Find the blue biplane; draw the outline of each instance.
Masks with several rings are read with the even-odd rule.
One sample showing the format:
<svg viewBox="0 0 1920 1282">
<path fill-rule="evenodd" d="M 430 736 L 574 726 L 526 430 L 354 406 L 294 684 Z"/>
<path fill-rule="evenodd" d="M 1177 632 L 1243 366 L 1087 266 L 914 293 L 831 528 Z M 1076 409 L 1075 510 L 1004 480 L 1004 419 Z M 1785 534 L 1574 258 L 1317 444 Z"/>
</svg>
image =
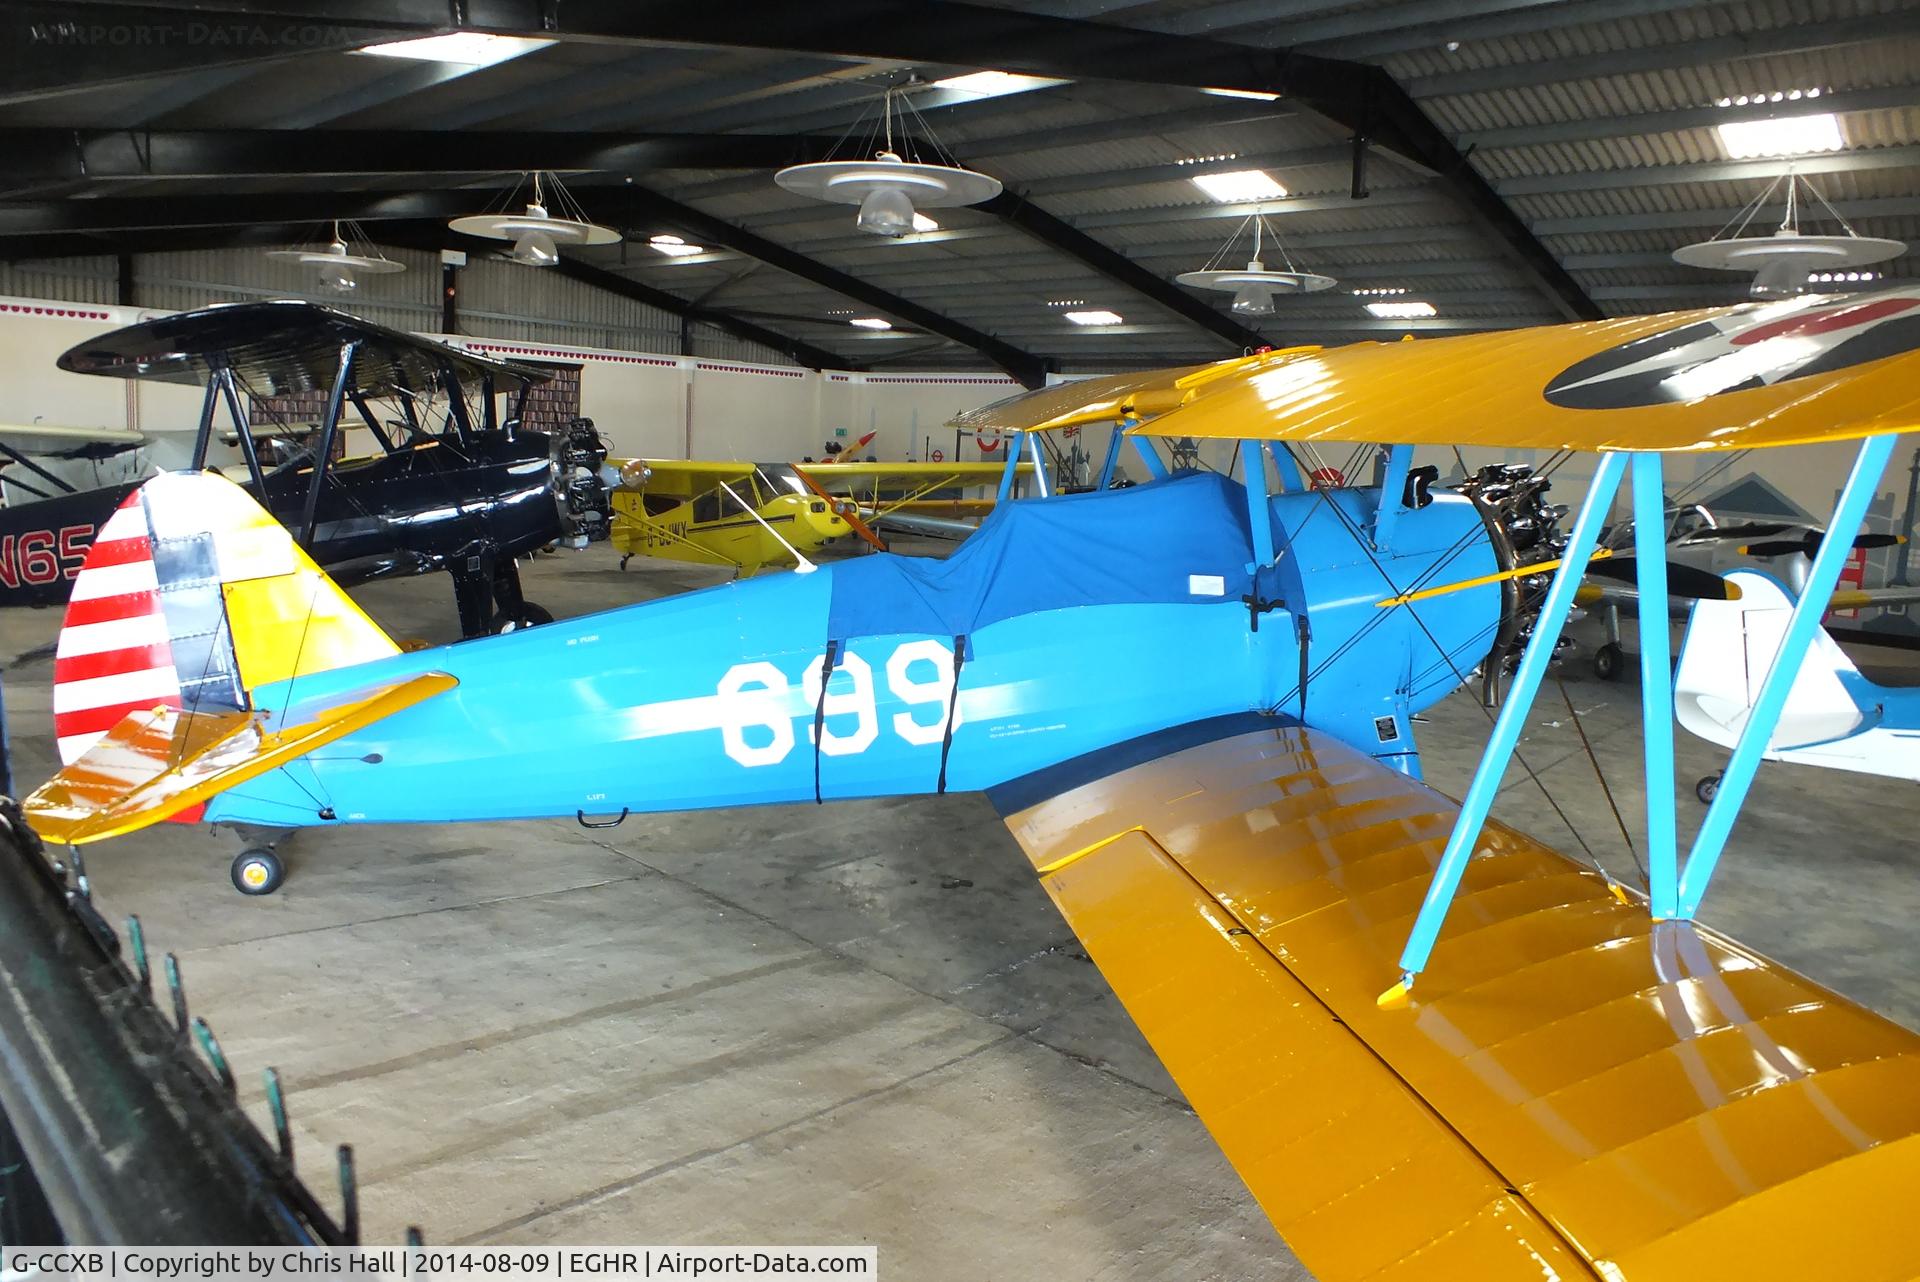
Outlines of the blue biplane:
<svg viewBox="0 0 1920 1282">
<path fill-rule="evenodd" d="M 59 654 L 100 668 L 54 691 L 66 768 L 27 802 L 30 821 L 54 842 L 92 842 L 175 816 L 267 828 L 562 816 L 603 823 L 646 811 L 986 789 L 1056 902 L 1282 1234 L 1320 1278 L 1648 1278 L 1719 1276 L 1906 1277 L 1920 1250 L 1907 1193 L 1920 1182 L 1920 1039 L 1693 921 L 1896 434 L 1920 422 L 1920 289 L 1393 344 L 1290 351 L 1043 389 L 973 414 L 962 426 L 1022 433 L 1100 423 L 1141 448 L 1149 484 L 1005 504 L 945 563 L 874 557 L 403 654 L 235 486 L 206 474 L 156 477 L 114 518 L 79 578 Z M 1665 598 L 1663 454 L 1860 438 L 1860 451 L 1689 857 L 1681 861 L 1674 815 L 1672 682 L 1663 629 L 1645 636 L 1648 885 L 1623 887 L 1487 815 L 1629 464 L 1641 600 Z M 1458 805 L 1422 783 L 1411 717 L 1480 672 L 1495 686 L 1515 666 L 1480 772 Z M 1434 489 L 1414 446 L 1600 450 L 1590 493 L 1563 534 L 1534 477 L 1495 470 L 1462 494 Z M 1142 436 L 1241 440 L 1245 480 L 1168 472 Z M 1327 440 L 1380 446 L 1375 485 L 1317 489 L 1295 453 Z M 279 884 L 279 859 L 259 849 L 235 862 L 235 884 L 256 893 Z"/>
</svg>

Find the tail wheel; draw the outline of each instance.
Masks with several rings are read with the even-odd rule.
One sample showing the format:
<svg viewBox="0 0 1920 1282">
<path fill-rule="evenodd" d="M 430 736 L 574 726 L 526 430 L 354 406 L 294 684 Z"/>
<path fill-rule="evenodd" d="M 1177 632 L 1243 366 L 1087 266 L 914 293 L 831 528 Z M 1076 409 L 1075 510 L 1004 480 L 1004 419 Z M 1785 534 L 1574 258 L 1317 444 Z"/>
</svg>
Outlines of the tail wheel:
<svg viewBox="0 0 1920 1282">
<path fill-rule="evenodd" d="M 1624 650 L 1617 644 L 1609 641 L 1596 649 L 1592 658 L 1593 669 L 1596 676 L 1603 681 L 1614 681 L 1620 674 L 1625 662 Z"/>
<path fill-rule="evenodd" d="M 284 862 L 272 851 L 262 848 L 256 848 L 241 852 L 233 861 L 230 874 L 233 885 L 240 893 L 251 896 L 263 896 L 275 892 L 285 880 Z"/>
<path fill-rule="evenodd" d="M 1717 793 L 1721 777 L 1717 774 L 1702 777 L 1697 781 L 1695 789 L 1696 796 L 1702 804 L 1711 804 Z"/>
<path fill-rule="evenodd" d="M 551 613 L 534 603 L 522 602 L 519 608 L 510 616 L 504 613 L 496 614 L 492 622 L 492 631 L 497 635 L 523 630 L 527 628 L 553 622 Z"/>
</svg>

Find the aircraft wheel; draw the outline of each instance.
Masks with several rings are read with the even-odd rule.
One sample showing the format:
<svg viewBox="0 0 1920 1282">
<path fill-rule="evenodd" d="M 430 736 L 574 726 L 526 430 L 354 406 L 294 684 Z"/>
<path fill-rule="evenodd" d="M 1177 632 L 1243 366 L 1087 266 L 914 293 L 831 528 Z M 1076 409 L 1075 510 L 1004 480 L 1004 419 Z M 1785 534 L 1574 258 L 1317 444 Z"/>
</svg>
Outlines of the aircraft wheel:
<svg viewBox="0 0 1920 1282">
<path fill-rule="evenodd" d="M 621 555 L 619 563 L 620 570 L 624 571 L 627 567 L 628 562 L 631 558 L 631 554 Z"/>
<path fill-rule="evenodd" d="M 257 848 L 243 851 L 233 861 L 230 874 L 233 885 L 240 893 L 251 896 L 263 896 L 275 892 L 285 880 L 285 868 L 282 860 L 269 849 Z"/>
<path fill-rule="evenodd" d="M 1720 783 L 1721 775 L 1715 774 L 1702 777 L 1697 781 L 1695 789 L 1696 796 L 1702 804 L 1710 804 L 1716 795 Z"/>
<path fill-rule="evenodd" d="M 496 615 L 493 621 L 493 630 L 495 634 L 503 634 L 523 630 L 530 627 L 553 622 L 553 616 L 543 608 L 531 602 L 523 602 L 516 617 L 508 618 L 502 615 Z"/>
<path fill-rule="evenodd" d="M 1616 679 L 1625 663 L 1624 652 L 1617 643 L 1608 642 L 1599 647 L 1594 653 L 1592 662 L 1595 675 L 1601 680 L 1611 681 Z"/>
</svg>

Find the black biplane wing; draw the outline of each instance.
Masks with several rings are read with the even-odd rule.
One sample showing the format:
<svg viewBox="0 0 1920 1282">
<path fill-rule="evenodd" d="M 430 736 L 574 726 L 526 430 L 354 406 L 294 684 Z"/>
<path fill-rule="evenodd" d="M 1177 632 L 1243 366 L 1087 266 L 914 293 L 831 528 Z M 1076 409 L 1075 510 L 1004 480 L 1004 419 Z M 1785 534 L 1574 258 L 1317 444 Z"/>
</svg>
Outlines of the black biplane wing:
<svg viewBox="0 0 1920 1282">
<path fill-rule="evenodd" d="M 346 344 L 357 344 L 346 394 L 377 395 L 393 387 L 418 391 L 439 387 L 447 374 L 472 387 L 491 377 L 497 390 L 544 381 L 550 376 L 542 369 L 488 358 L 407 332 L 377 325 L 324 305 L 295 299 L 219 305 L 162 317 L 84 341 L 59 357 L 58 367 L 68 372 L 200 385 L 219 367 L 229 368 L 256 394 L 272 396 L 331 390 Z"/>
</svg>

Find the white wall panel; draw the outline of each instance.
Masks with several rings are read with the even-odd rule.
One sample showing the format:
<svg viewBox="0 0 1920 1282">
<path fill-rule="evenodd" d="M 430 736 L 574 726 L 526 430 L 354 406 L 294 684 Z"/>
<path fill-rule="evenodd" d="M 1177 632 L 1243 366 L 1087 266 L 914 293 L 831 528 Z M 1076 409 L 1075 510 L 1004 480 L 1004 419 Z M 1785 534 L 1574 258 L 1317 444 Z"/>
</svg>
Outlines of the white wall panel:
<svg viewBox="0 0 1920 1282">
<path fill-rule="evenodd" d="M 953 415 L 1008 397 L 1023 389 L 1013 379 L 998 375 L 888 373 L 859 376 L 855 384 L 858 395 L 850 427 L 853 438 L 871 431 L 879 433 L 867 451 L 883 459 L 924 458 L 930 438 L 932 447 L 943 451 L 949 461 L 956 459 L 953 431 L 944 426 Z"/>
<path fill-rule="evenodd" d="M 768 461 L 818 455 L 819 441 L 824 439 L 818 420 L 814 384 L 820 375 L 792 368 L 779 369 L 700 360 L 691 389 L 692 457 Z"/>
<path fill-rule="evenodd" d="M 0 298 L 0 361 L 4 361 L 5 419 L 24 424 L 43 423 L 62 426 L 123 428 L 133 426 L 126 386 L 121 380 L 64 373 L 55 366 L 59 356 L 74 345 L 133 321 L 133 311 L 107 306 L 72 305 L 48 299 Z"/>
</svg>

